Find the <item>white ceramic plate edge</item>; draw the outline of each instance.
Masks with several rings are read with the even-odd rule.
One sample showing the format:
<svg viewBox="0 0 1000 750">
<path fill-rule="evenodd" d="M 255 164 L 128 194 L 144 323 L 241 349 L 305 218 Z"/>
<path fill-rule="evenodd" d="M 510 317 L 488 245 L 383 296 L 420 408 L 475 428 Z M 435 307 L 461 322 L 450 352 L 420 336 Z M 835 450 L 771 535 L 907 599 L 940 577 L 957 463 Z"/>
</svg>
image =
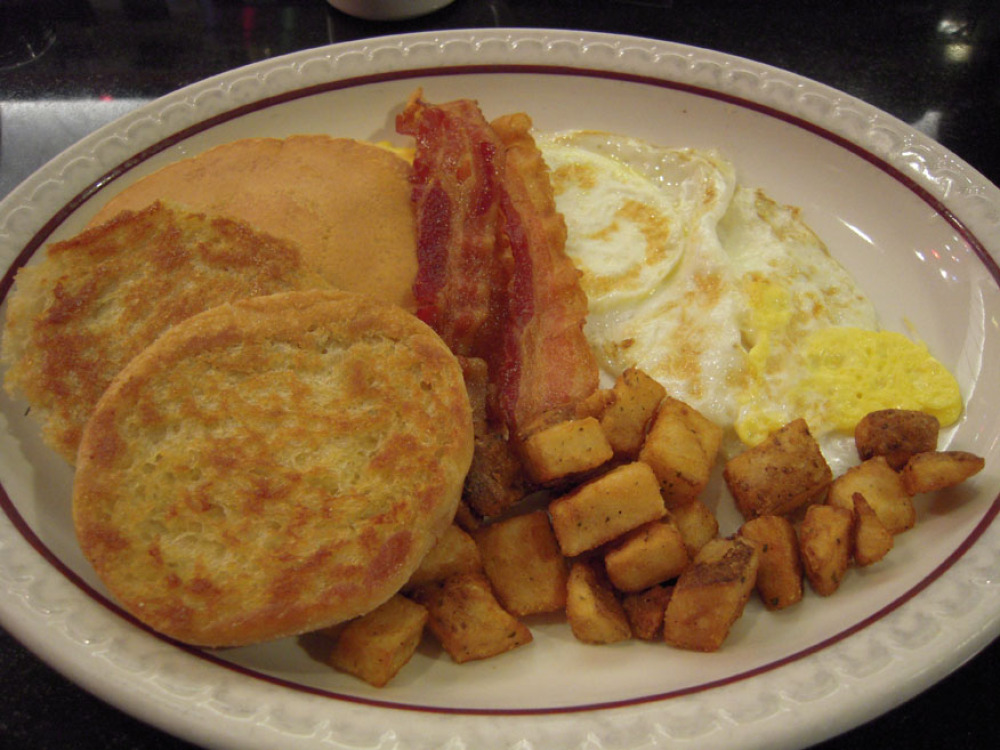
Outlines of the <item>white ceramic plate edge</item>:
<svg viewBox="0 0 1000 750">
<path fill-rule="evenodd" d="M 449 743 L 471 747 L 583 747 L 595 737 L 605 747 L 688 745 L 700 747 L 799 747 L 844 730 L 881 713 L 938 680 L 999 635 L 1000 534 L 995 524 L 948 570 L 919 594 L 919 607 L 911 599 L 871 627 L 810 656 L 757 676 L 751 698 L 744 683 L 735 683 L 663 702 L 581 713 L 491 717 L 409 712 L 330 700 L 249 679 L 166 646 L 108 613 L 52 569 L 5 518 L 0 518 L 0 583 L 5 591 L 0 619 L 14 635 L 86 688 L 140 718 L 186 738 L 211 747 L 328 747 L 438 747 Z M 584 67 L 677 80 L 763 105 L 818 124 L 893 166 L 951 209 L 987 248 L 1000 248 L 1000 192 L 967 164 L 899 121 L 853 98 L 785 72 L 718 53 L 668 43 L 584 33 L 503 29 L 388 37 L 298 53 L 217 76 L 153 102 L 98 131 L 54 159 L 0 202 L 0 238 L 4 263 L 52 217 L 44 212 L 87 188 L 95 178 L 171 133 L 240 105 L 284 92 L 293 80 L 296 87 L 342 78 L 473 62 L 484 65 L 539 64 Z"/>
</svg>

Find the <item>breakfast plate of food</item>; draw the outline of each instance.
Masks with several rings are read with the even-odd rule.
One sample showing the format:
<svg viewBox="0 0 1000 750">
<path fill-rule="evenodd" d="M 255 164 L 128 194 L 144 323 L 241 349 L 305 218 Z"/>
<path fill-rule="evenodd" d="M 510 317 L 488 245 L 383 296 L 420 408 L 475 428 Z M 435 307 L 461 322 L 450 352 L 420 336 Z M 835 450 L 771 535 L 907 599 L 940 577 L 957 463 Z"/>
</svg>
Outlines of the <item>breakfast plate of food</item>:
<svg viewBox="0 0 1000 750">
<path fill-rule="evenodd" d="M 859 100 L 791 73 L 721 53 L 647 39 L 564 31 L 499 29 L 398 35 L 307 50 L 215 76 L 138 108 L 57 156 L 0 202 L 5 391 L 0 399 L 0 622 L 80 686 L 141 719 L 205 747 L 805 747 L 875 717 L 942 678 L 1000 634 L 999 393 L 990 375 L 1000 364 L 1000 189 L 929 137 Z"/>
</svg>

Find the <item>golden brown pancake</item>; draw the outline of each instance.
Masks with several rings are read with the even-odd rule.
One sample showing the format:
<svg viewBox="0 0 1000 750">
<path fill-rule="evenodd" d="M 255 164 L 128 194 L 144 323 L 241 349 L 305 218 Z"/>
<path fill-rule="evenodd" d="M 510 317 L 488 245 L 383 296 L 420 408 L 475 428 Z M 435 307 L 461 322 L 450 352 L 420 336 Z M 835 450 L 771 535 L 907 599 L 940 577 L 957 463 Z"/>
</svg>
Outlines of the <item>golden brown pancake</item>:
<svg viewBox="0 0 1000 750">
<path fill-rule="evenodd" d="M 323 628 L 374 609 L 398 590 L 453 519 L 472 452 L 471 412 L 459 364 L 440 338 L 410 313 L 364 296 L 330 290 L 314 290 L 253 298 L 211 309 L 174 326 L 132 361 L 104 394 L 83 434 L 74 489 L 74 518 L 81 548 L 111 592 L 127 610 L 155 630 L 188 643 L 214 647 L 247 644 Z"/>
<path fill-rule="evenodd" d="M 71 239 L 48 246 L 43 261 L 20 269 L 8 304 L 2 358 L 9 367 L 4 380 L 8 392 L 22 394 L 44 423 L 43 438 L 72 464 L 82 429 L 101 393 L 125 364 L 170 325 L 222 302 L 281 291 L 327 286 L 323 279 L 305 267 L 296 247 L 255 231 L 244 223 L 182 211 L 157 203 L 137 212 L 126 212 Z"/>
<path fill-rule="evenodd" d="M 295 135 L 286 139 L 254 138 L 234 141 L 165 167 L 130 186 L 109 202 L 93 220 L 98 223 L 114 216 L 119 210 L 141 208 L 156 200 L 171 201 L 198 210 L 242 220 L 267 233 L 295 242 L 302 250 L 307 263 L 337 288 L 369 294 L 410 309 L 414 306 L 411 288 L 416 271 L 415 232 L 410 197 L 410 164 L 393 153 L 369 143 L 323 135 Z"/>
</svg>

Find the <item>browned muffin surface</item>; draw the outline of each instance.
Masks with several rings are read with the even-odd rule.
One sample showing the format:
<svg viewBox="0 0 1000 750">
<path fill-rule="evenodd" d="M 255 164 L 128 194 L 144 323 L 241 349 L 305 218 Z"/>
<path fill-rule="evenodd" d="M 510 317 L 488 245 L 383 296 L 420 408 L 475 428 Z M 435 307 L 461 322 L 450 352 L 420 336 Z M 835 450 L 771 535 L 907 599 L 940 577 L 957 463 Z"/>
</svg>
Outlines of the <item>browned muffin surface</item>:
<svg viewBox="0 0 1000 750">
<path fill-rule="evenodd" d="M 258 295 L 327 285 L 317 274 L 306 269 L 297 247 L 260 232 L 241 222 L 184 211 L 159 202 L 136 212 L 126 212 L 71 239 L 49 245 L 42 261 L 21 268 L 9 299 L 2 355 L 8 369 L 4 383 L 10 393 L 23 395 L 43 422 L 46 442 L 73 463 L 82 428 L 107 385 L 128 361 L 171 325 L 217 304 Z"/>
<path fill-rule="evenodd" d="M 372 610 L 400 588 L 453 518 L 472 453 L 471 412 L 459 364 L 435 333 L 403 309 L 349 293 L 315 290 L 254 298 L 213 308 L 173 327 L 126 366 L 101 399 L 82 437 L 74 493 L 74 519 L 82 549 L 114 596 L 131 613 L 157 631 L 189 643 L 210 646 L 241 645 L 319 629 Z"/>
</svg>

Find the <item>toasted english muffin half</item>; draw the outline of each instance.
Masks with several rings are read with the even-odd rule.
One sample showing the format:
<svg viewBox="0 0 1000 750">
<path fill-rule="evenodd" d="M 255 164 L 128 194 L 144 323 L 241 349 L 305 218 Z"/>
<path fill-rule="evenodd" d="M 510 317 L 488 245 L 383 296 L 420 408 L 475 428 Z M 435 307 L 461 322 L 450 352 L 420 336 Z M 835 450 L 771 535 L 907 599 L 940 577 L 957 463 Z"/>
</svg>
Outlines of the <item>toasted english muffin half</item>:
<svg viewBox="0 0 1000 750">
<path fill-rule="evenodd" d="M 129 363 L 108 388 L 83 431 L 73 493 L 73 516 L 82 551 L 122 607 L 154 630 L 189 644 L 214 647 L 243 645 L 316 630 L 371 611 L 399 590 L 453 519 L 474 448 L 471 410 L 459 363 L 435 332 L 403 309 L 349 292 L 316 290 L 259 297 L 219 306 L 175 325 Z"/>
<path fill-rule="evenodd" d="M 329 286 L 319 275 L 305 267 L 300 251 L 294 245 L 259 232 L 243 222 L 183 210 L 157 202 L 141 210 L 125 212 L 70 239 L 47 246 L 43 260 L 19 269 L 8 303 L 1 358 L 6 366 L 5 387 L 14 396 L 22 395 L 42 422 L 45 442 L 73 464 L 82 428 L 105 388 L 129 360 L 173 324 L 220 303 L 275 292 Z"/>
<path fill-rule="evenodd" d="M 242 220 L 265 232 L 298 244 L 308 265 L 338 289 L 370 294 L 412 310 L 415 304 L 411 289 L 417 269 L 415 227 L 410 197 L 411 164 L 393 152 L 372 143 L 320 134 L 303 134 L 282 138 L 246 138 L 227 143 L 164 167 L 129 186 L 110 200 L 93 219 L 94 224 L 106 221 L 123 209 L 137 210 L 157 200 L 171 201 L 198 210 Z"/>
</svg>

